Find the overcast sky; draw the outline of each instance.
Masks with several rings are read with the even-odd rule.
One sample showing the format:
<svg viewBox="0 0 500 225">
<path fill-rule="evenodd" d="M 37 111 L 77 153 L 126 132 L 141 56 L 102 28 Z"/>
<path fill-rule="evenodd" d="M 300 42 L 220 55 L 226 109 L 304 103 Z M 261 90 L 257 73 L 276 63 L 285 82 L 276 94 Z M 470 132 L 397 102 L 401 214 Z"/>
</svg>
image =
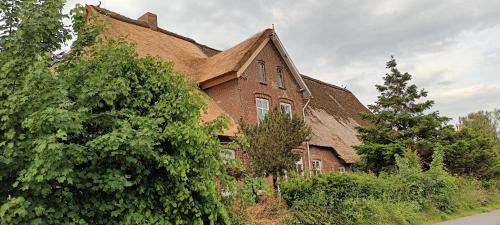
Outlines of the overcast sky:
<svg viewBox="0 0 500 225">
<path fill-rule="evenodd" d="M 256 33 L 275 24 L 276 31 L 300 72 L 318 79 L 341 86 L 346 86 L 366 105 L 374 103 L 377 95 L 374 85 L 382 82 L 382 76 L 386 73 L 385 62 L 394 55 L 402 72 L 409 72 L 418 86 L 429 91 L 429 98 L 436 101 L 434 109 L 456 120 L 457 117 L 478 110 L 500 108 L 500 1 L 496 0 L 487 1 L 477 0 L 473 1 L 395 0 L 380 1 L 370 0 L 326 0 L 322 1 L 304 0 L 283 0 L 279 1 L 261 0 L 256 1 L 220 0 L 203 1 L 189 0 L 167 1 L 149 0 L 102 0 L 101 7 L 111 10 L 132 18 L 137 18 L 147 11 L 157 14 L 160 27 L 194 39 L 198 42 L 222 50 L 229 48 Z M 76 3 L 97 5 L 100 1 L 70 0 L 66 8 L 71 8 Z"/>
</svg>

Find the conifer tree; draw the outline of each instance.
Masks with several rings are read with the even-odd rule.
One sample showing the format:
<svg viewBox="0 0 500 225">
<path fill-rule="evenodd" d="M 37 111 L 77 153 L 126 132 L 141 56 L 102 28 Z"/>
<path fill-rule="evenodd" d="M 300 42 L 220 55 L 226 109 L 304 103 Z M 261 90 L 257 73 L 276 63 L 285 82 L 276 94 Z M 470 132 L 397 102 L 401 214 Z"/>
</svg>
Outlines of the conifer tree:
<svg viewBox="0 0 500 225">
<path fill-rule="evenodd" d="M 358 127 L 359 137 L 362 143 L 356 147 L 358 153 L 362 156 L 364 169 L 378 173 L 382 171 L 395 169 L 395 155 L 401 155 L 407 149 L 416 152 L 422 160 L 424 167 L 428 167 L 432 159 L 432 153 L 434 148 L 452 134 L 452 127 L 446 125 L 448 118 L 439 116 L 439 112 L 428 112 L 432 107 L 434 103 L 432 100 L 422 100 L 427 96 L 427 92 L 422 89 L 419 90 L 415 84 L 410 84 L 412 77 L 409 73 L 401 73 L 397 68 L 397 62 L 392 56 L 385 67 L 390 71 L 383 78 L 384 84 L 380 85 L 376 85 L 379 95 L 375 104 L 368 106 L 372 113 L 370 114 L 361 114 L 362 118 L 370 122 L 370 125 Z"/>
<path fill-rule="evenodd" d="M 252 125 L 241 122 L 241 127 L 247 141 L 248 145 L 245 149 L 251 159 L 252 167 L 255 173 L 259 175 L 277 175 L 285 170 L 292 171 L 296 163 L 300 158 L 300 154 L 291 150 L 299 146 L 307 140 L 311 131 L 305 122 L 300 116 L 295 115 L 291 116 L 277 109 L 272 109 L 266 116 L 264 120 L 257 125 Z"/>
</svg>

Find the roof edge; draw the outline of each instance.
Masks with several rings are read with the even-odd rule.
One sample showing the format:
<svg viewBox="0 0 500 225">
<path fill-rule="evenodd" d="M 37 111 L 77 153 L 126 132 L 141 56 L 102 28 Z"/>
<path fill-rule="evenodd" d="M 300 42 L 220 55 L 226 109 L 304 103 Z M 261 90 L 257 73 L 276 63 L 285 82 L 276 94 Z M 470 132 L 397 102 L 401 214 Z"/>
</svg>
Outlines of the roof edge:
<svg viewBox="0 0 500 225">
<path fill-rule="evenodd" d="M 118 13 L 93 5 L 86 5 L 86 7 L 88 7 L 92 8 L 98 12 L 107 16 L 109 16 L 117 20 L 128 23 L 146 28 L 150 28 L 150 26 L 144 22 L 124 16 Z M 164 29 L 159 27 L 158 26 L 157 31 L 158 32 L 172 36 L 191 43 L 203 48 L 205 48 L 218 52 L 222 52 L 222 51 L 197 42 L 193 39 L 178 34 Z"/>
<path fill-rule="evenodd" d="M 276 33 L 273 28 L 271 36 L 269 37 L 275 46 L 278 50 L 278 51 L 285 62 L 298 83 L 301 89 L 302 93 L 305 98 L 311 98 L 312 94 L 308 87 L 305 83 L 301 76 L 301 75 L 297 68 L 289 56 L 281 41 Z"/>
<path fill-rule="evenodd" d="M 340 154 L 339 153 L 335 148 L 336 147 L 330 146 L 328 146 L 316 144 L 311 144 L 311 143 L 308 145 L 319 147 L 327 148 L 331 150 L 337 157 L 346 163 L 354 163 L 358 161 L 354 160 L 349 160 L 345 158 Z"/>
<path fill-rule="evenodd" d="M 235 66 L 232 71 L 239 71 L 243 66 L 251 57 L 255 51 L 259 48 L 260 44 L 272 33 L 272 29 L 271 29 L 268 28 L 261 32 L 261 33 L 257 39 L 252 45 L 250 48 L 244 55 L 241 59 Z"/>
<path fill-rule="evenodd" d="M 303 74 L 301 74 L 301 77 L 305 79 L 307 79 L 320 84 L 323 85 L 325 85 L 339 90 L 347 92 L 351 94 L 354 94 L 351 91 L 345 88 L 340 87 L 336 85 L 325 82 L 311 77 Z"/>
</svg>

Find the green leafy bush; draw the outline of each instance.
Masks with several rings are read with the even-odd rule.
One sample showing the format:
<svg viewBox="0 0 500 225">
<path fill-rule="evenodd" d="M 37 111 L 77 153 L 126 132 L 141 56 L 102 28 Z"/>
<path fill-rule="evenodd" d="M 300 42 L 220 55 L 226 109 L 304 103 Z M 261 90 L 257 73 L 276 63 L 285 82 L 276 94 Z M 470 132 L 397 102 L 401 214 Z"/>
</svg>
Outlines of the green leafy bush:
<svg viewBox="0 0 500 225">
<path fill-rule="evenodd" d="M 0 37 L 2 43 L 9 43 L 0 50 L 0 182 L 0 224 L 228 224 L 228 217 L 215 183 L 221 169 L 217 155 L 221 147 L 216 135 L 225 124 L 222 118 L 208 124 L 200 124 L 200 112 L 206 107 L 203 98 L 186 78 L 173 70 L 173 64 L 150 57 L 139 57 L 132 46 L 123 40 L 108 40 L 93 46 L 79 46 L 55 64 L 49 56 L 52 51 L 63 42 L 57 38 L 63 33 L 58 25 L 62 18 L 61 12 L 63 1 L 21 1 L 20 8 L 21 21 L 14 33 Z M 75 45 L 94 42 L 76 41 Z"/>
<path fill-rule="evenodd" d="M 396 157 L 399 172 L 395 174 L 383 174 L 379 176 L 363 173 L 331 173 L 318 176 L 305 178 L 299 177 L 290 179 L 282 183 L 282 194 L 283 198 L 292 211 L 288 222 L 292 224 L 417 224 L 422 221 L 421 212 L 428 208 L 435 209 L 442 213 L 451 213 L 461 207 L 461 201 L 457 196 L 458 187 L 455 179 L 449 175 L 443 170 L 442 155 L 439 150 L 434 153 L 434 160 L 429 170 L 424 172 L 420 168 L 419 158 L 413 153 L 407 152 L 405 157 Z"/>
</svg>

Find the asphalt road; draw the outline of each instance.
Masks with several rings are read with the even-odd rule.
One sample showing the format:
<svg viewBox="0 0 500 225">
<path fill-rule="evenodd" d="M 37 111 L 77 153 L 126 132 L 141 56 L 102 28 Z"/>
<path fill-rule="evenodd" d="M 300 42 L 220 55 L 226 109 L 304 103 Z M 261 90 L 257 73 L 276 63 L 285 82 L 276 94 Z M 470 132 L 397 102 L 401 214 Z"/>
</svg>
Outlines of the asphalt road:
<svg viewBox="0 0 500 225">
<path fill-rule="evenodd" d="M 475 215 L 456 219 L 443 222 L 435 224 L 433 225 L 500 225 L 500 210 L 496 210 L 494 211 Z"/>
</svg>

